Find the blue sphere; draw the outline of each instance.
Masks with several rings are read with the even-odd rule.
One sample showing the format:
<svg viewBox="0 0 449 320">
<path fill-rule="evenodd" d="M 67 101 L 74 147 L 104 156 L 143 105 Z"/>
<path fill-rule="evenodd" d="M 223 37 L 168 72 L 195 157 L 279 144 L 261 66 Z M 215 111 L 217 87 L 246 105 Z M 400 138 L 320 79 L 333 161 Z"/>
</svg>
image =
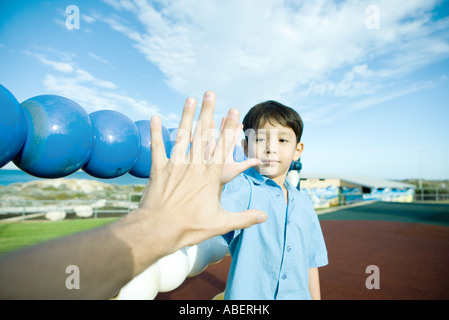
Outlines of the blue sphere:
<svg viewBox="0 0 449 320">
<path fill-rule="evenodd" d="M 169 128 L 168 131 L 170 135 L 169 142 L 170 140 L 171 148 L 173 148 L 176 142 L 176 139 L 178 128 Z"/>
<path fill-rule="evenodd" d="M 170 136 L 169 140 L 170 142 L 171 148 L 170 157 L 176 142 L 177 135 L 178 131 L 178 128 L 170 128 L 168 129 Z M 186 151 L 186 154 L 187 156 L 190 151 L 191 147 L 191 143 L 190 141 Z M 182 137 L 183 140 L 186 137 Z"/>
<path fill-rule="evenodd" d="M 22 148 L 13 161 L 20 169 L 31 175 L 42 178 L 57 178 L 69 175 L 81 168 L 88 161 L 92 140 L 92 126 L 87 112 L 79 105 L 73 101 L 63 97 L 54 95 L 41 95 L 28 99 L 22 103 L 27 131 L 26 140 Z"/>
<path fill-rule="evenodd" d="M 131 170 L 128 172 L 132 175 L 139 178 L 149 178 L 150 173 L 151 169 L 151 139 L 150 120 L 140 120 L 135 123 L 138 129 L 140 137 L 140 147 L 139 154 L 135 163 Z M 170 157 L 172 145 L 170 141 L 170 132 L 162 125 L 162 134 L 165 148 L 166 156 Z"/>
<path fill-rule="evenodd" d="M 92 152 L 89 161 L 83 166 L 83 170 L 90 175 L 99 178 L 107 179 L 120 176 L 128 172 L 133 166 L 136 161 L 139 152 L 140 140 L 138 129 L 132 120 L 123 114 L 119 112 L 111 110 L 102 110 L 91 113 L 89 116 L 92 122 L 94 138 Z"/>
<path fill-rule="evenodd" d="M 246 160 L 247 160 L 247 156 L 246 158 L 243 147 L 237 144 L 233 152 L 233 155 L 235 162 L 242 162 Z"/>
<path fill-rule="evenodd" d="M 23 146 L 26 136 L 26 127 L 25 120 L 22 108 L 14 96 L 4 87 L 0 84 L 0 108 L 1 112 L 0 123 L 0 168 L 2 167 L 14 158 Z"/>
</svg>

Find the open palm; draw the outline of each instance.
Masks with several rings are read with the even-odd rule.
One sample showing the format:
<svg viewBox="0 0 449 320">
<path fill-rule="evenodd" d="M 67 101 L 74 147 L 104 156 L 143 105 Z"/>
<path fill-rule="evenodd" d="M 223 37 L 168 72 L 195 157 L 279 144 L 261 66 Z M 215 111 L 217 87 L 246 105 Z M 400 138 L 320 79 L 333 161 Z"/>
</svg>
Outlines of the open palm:
<svg viewBox="0 0 449 320">
<path fill-rule="evenodd" d="M 240 124 L 235 128 L 223 130 L 227 118 L 225 116 L 222 120 L 220 131 L 220 135 L 226 135 L 226 140 L 232 145 L 226 146 L 222 146 L 228 150 L 226 154 L 222 169 L 221 177 L 220 182 L 223 185 L 229 182 L 233 179 L 239 174 L 249 168 L 260 164 L 260 160 L 254 158 L 250 159 L 240 162 L 236 162 L 234 158 L 234 150 L 236 146 L 237 141 L 241 132 L 243 128 L 243 124 Z M 209 161 L 216 147 L 216 141 L 213 129 L 210 133 L 208 141 L 205 149 L 205 153 L 204 157 L 205 161 Z"/>
</svg>

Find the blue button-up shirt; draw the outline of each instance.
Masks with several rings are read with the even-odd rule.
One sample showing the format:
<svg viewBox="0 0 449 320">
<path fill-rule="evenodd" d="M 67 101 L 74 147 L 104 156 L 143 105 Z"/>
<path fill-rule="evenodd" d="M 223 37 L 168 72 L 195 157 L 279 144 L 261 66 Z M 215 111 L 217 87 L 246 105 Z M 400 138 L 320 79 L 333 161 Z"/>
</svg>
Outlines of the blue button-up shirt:
<svg viewBox="0 0 449 320">
<path fill-rule="evenodd" d="M 285 186 L 288 192 L 288 202 L 287 204 L 281 188 L 276 182 L 258 173 L 254 168 L 250 168 L 225 185 L 221 199 L 222 205 L 226 210 L 235 212 L 250 209 L 261 209 L 268 215 L 267 221 L 242 230 L 236 230 L 224 235 L 223 238 L 229 246 L 232 260 L 225 292 L 225 299 L 311 299 L 308 287 L 308 268 L 324 266 L 328 263 L 327 252 L 320 225 L 315 211 L 309 197 L 295 188 L 286 181 Z"/>
</svg>

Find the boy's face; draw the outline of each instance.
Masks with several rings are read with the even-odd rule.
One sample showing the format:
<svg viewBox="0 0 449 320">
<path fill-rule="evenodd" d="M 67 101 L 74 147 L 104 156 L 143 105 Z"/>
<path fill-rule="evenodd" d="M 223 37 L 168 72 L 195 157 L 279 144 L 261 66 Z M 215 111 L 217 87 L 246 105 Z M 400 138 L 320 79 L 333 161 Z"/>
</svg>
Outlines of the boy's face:
<svg viewBox="0 0 449 320">
<path fill-rule="evenodd" d="M 296 136 L 294 132 L 291 128 L 282 126 L 276 122 L 271 123 L 267 120 L 264 124 L 260 125 L 257 130 L 249 130 L 246 132 L 248 139 L 248 144 L 245 139 L 242 142 L 246 156 L 250 158 L 257 158 L 263 163 L 255 168 L 259 173 L 279 183 L 279 178 L 282 185 L 292 161 L 297 161 L 302 153 L 303 147 L 303 143 L 296 143 Z"/>
</svg>

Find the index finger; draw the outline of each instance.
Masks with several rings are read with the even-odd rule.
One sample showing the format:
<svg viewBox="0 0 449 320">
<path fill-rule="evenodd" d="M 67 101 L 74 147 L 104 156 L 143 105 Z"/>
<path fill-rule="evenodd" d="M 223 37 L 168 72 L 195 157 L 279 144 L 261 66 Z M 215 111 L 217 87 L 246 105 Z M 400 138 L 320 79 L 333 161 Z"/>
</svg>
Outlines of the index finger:
<svg viewBox="0 0 449 320">
<path fill-rule="evenodd" d="M 206 135 L 210 130 L 213 126 L 213 116 L 215 107 L 215 103 L 216 97 L 213 91 L 207 90 L 204 95 L 200 113 L 198 119 L 194 132 L 192 144 L 192 148 L 190 154 L 191 159 L 193 163 L 201 163 L 202 156 L 206 145 L 208 140 Z"/>
<path fill-rule="evenodd" d="M 214 163 L 224 164 L 229 153 L 233 151 L 233 147 L 235 147 L 235 143 L 236 139 L 235 137 L 236 133 L 236 129 L 239 128 L 239 121 L 238 123 L 239 114 L 238 110 L 233 108 L 229 111 L 225 121 L 223 125 L 223 128 L 215 147 L 213 158 Z"/>
<path fill-rule="evenodd" d="M 196 104 L 196 100 L 191 97 L 186 99 L 180 124 L 177 133 L 175 145 L 174 145 L 172 154 L 171 159 L 175 161 L 180 160 L 182 163 L 185 159 L 187 150 L 190 142 L 190 138 L 192 129 L 192 124 L 195 112 Z"/>
</svg>

